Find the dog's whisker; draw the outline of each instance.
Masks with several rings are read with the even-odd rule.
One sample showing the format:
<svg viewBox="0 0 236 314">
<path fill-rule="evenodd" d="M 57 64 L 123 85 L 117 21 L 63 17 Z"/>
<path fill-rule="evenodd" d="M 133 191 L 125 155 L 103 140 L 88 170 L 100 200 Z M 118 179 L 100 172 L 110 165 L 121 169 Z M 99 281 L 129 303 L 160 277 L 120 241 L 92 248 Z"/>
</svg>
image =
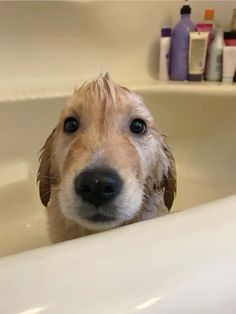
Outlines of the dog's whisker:
<svg viewBox="0 0 236 314">
<path fill-rule="evenodd" d="M 165 179 L 160 180 L 161 182 L 166 181 L 170 181 L 168 182 L 173 181 L 175 182 L 175 179 L 170 179 L 167 178 Z"/>
<path fill-rule="evenodd" d="M 52 191 L 50 190 L 47 191 L 47 192 L 42 195 L 41 194 L 41 198 L 45 197 L 47 195 Z"/>
<path fill-rule="evenodd" d="M 59 178 L 58 177 L 50 176 L 39 175 L 39 178 L 46 178 L 55 180 L 59 180 Z"/>
<path fill-rule="evenodd" d="M 172 191 L 165 190 L 165 193 L 174 194 L 174 192 Z"/>
<path fill-rule="evenodd" d="M 39 191 L 43 192 L 47 191 L 45 192 L 50 191 L 48 192 L 53 191 L 58 191 L 61 189 L 59 188 L 54 188 L 50 187 L 52 188 L 42 189 Z"/>
<path fill-rule="evenodd" d="M 151 179 L 151 181 L 156 182 L 163 182 L 167 181 L 171 182 L 171 181 L 175 182 L 177 180 L 168 178 L 164 178 L 162 179 L 153 179 L 155 180 Z M 149 179 L 146 181 L 149 182 Z"/>
<path fill-rule="evenodd" d="M 51 189 L 53 188 L 49 189 L 45 192 L 47 193 L 45 193 L 41 196 L 42 198 L 49 194 L 50 193 L 52 192 L 50 191 L 59 191 L 59 189 Z"/>
<path fill-rule="evenodd" d="M 44 193 L 42 196 L 43 197 L 47 195 L 52 192 L 58 192 L 61 190 L 59 189 L 54 189 L 50 188 L 52 189 L 48 189 L 42 190 L 39 192 Z"/>
<path fill-rule="evenodd" d="M 45 175 L 39 175 L 42 177 L 46 177 L 55 178 L 59 178 L 57 176 Z"/>
</svg>

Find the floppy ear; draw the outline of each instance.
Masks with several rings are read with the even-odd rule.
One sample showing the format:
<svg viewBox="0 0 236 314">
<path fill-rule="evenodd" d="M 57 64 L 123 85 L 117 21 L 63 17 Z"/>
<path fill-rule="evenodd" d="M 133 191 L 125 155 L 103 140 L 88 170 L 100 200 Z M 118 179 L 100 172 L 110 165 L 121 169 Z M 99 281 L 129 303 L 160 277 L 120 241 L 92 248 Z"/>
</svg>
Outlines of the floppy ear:
<svg viewBox="0 0 236 314">
<path fill-rule="evenodd" d="M 167 145 L 165 144 L 163 145 L 164 151 L 164 152 L 168 160 L 168 170 L 166 174 L 164 174 L 162 180 L 161 185 L 164 191 L 164 202 L 167 208 L 170 210 L 172 206 L 176 192 L 177 188 L 176 187 L 176 169 L 175 162 L 174 158 Z"/>
<path fill-rule="evenodd" d="M 41 154 L 39 159 L 40 163 L 37 176 L 37 181 L 39 184 L 39 189 L 40 197 L 41 201 L 46 208 L 50 198 L 51 186 L 51 175 L 52 177 L 51 168 L 51 154 L 53 139 L 55 129 L 54 129 L 46 141 L 45 144 L 41 150 Z"/>
</svg>

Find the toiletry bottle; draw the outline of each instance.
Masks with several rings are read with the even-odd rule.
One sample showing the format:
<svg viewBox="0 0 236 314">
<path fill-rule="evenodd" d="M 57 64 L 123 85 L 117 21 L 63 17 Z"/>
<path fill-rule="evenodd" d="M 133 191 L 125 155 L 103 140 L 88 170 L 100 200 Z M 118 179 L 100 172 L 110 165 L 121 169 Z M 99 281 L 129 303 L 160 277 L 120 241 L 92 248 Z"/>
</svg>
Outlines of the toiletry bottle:
<svg viewBox="0 0 236 314">
<path fill-rule="evenodd" d="M 215 34 L 214 40 L 212 42 L 209 48 L 209 50 L 207 62 L 206 75 L 206 79 L 209 81 L 220 81 L 222 76 L 222 62 L 223 54 L 224 40 L 223 35 L 224 37 L 224 33 L 223 29 L 216 29 Z"/>
<path fill-rule="evenodd" d="M 204 21 L 204 23 L 209 24 L 211 24 L 213 29 L 213 30 L 217 28 L 221 28 L 220 24 L 218 22 L 215 18 L 215 13 L 214 9 L 210 8 L 209 8 L 205 10 Z"/>
<path fill-rule="evenodd" d="M 196 24 L 196 31 L 200 31 L 201 32 L 206 31 L 211 32 L 213 30 L 214 26 L 214 9 L 206 9 L 205 11 L 204 20 L 199 23 Z"/>
<path fill-rule="evenodd" d="M 208 32 L 190 32 L 189 54 L 188 80 L 191 81 L 201 81 L 203 76 L 205 65 L 206 56 L 208 40 Z"/>
<path fill-rule="evenodd" d="M 236 9 L 234 9 L 233 12 L 232 20 L 231 25 L 231 31 L 236 31 Z"/>
<path fill-rule="evenodd" d="M 170 79 L 173 80 L 182 81 L 187 80 L 188 74 L 188 62 L 189 40 L 189 32 L 194 32 L 195 28 L 194 24 L 190 21 L 191 7 L 186 3 L 181 9 L 180 13 L 182 17 L 175 27 L 172 34 L 171 46 L 170 53 Z"/>
<path fill-rule="evenodd" d="M 219 27 L 218 23 L 214 20 L 214 13 L 215 15 L 214 9 L 210 8 L 209 8 L 205 10 L 204 21 L 205 24 L 209 24 L 212 25 L 213 30 L 214 29 Z"/>
<path fill-rule="evenodd" d="M 222 81 L 226 83 L 231 83 L 233 82 L 236 71 L 236 46 L 224 46 L 223 51 L 223 72 Z"/>
<path fill-rule="evenodd" d="M 214 16 L 214 9 L 210 8 L 206 9 L 205 12 L 204 19 L 205 23 L 213 24 Z"/>
<path fill-rule="evenodd" d="M 170 51 L 171 33 L 171 28 L 164 27 L 161 29 L 160 48 L 159 68 L 159 80 L 163 81 L 167 81 L 169 78 L 169 55 Z"/>
</svg>

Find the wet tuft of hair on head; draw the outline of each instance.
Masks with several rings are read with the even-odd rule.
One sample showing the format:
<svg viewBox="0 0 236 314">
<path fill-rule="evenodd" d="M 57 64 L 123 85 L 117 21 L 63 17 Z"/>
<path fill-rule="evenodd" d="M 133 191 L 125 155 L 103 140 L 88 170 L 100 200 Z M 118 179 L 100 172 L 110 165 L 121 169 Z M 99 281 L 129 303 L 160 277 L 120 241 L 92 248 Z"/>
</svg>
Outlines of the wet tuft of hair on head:
<svg viewBox="0 0 236 314">
<path fill-rule="evenodd" d="M 130 95 L 132 97 L 137 96 L 132 92 L 130 90 L 115 83 L 112 80 L 108 73 L 104 73 L 106 74 L 100 74 L 97 79 L 94 80 L 90 82 L 86 82 L 80 87 L 75 89 L 74 91 L 74 95 L 85 98 L 86 97 L 93 97 L 94 100 L 98 100 L 103 101 L 103 100 L 112 102 L 113 104 L 117 101 L 119 97 Z"/>
</svg>

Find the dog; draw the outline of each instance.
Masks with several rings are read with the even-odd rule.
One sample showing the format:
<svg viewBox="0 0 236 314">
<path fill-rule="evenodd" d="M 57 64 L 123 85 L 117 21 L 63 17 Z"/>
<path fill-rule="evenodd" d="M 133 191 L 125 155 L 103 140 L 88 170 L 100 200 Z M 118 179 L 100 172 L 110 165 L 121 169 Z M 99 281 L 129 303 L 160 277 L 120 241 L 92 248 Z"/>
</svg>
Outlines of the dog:
<svg viewBox="0 0 236 314">
<path fill-rule="evenodd" d="M 75 238 L 159 216 L 170 211 L 176 192 L 176 170 L 174 158 L 168 147 L 165 138 L 155 127 L 153 118 L 143 102 L 142 98 L 126 88 L 114 83 L 108 74 L 100 75 L 97 79 L 83 85 L 75 90 L 61 114 L 58 124 L 52 132 L 42 149 L 37 179 L 41 201 L 47 209 L 49 232 L 49 236 L 54 243 Z"/>
</svg>

